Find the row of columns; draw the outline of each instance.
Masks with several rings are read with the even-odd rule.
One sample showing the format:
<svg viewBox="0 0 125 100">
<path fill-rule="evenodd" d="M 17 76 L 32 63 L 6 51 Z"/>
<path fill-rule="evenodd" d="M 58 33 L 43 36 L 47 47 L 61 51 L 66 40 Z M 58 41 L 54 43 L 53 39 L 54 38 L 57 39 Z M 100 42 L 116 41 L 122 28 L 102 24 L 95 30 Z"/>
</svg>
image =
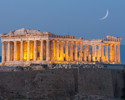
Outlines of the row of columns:
<svg viewBox="0 0 125 100">
<path fill-rule="evenodd" d="M 12 56 L 11 52 L 12 53 L 10 49 L 13 48 L 14 52 L 13 51 L 14 55 L 13 53 L 14 57 L 13 61 L 17 61 L 17 51 L 18 53 L 17 49 L 17 42 L 19 41 L 14 41 L 13 44 L 14 42 L 14 46 L 11 45 L 10 47 L 10 43 L 12 42 L 9 41 L 7 42 L 2 42 L 2 62 L 9 61 L 11 61 L 10 57 L 11 58 L 10 56 Z M 18 48 L 18 51 L 20 49 L 20 53 L 19 51 L 20 55 L 20 60 L 18 61 L 24 61 L 24 41 L 20 41 L 20 48 Z M 50 60 L 49 59 L 49 40 L 46 40 L 46 61 Z M 27 41 L 27 61 L 30 61 L 30 41 Z M 36 61 L 37 59 L 37 44 L 35 39 L 34 44 L 34 55 L 33 53 L 34 57 L 33 60 Z M 40 59 L 42 62 L 43 58 L 43 40 L 41 40 L 40 43 Z M 7 47 L 5 47 L 5 43 L 7 43 Z"/>
<path fill-rule="evenodd" d="M 52 57 L 54 57 L 50 60 L 59 61 L 82 61 L 82 42 L 79 43 L 79 45 L 76 41 L 75 43 L 72 41 L 61 41 L 53 40 L 53 51 L 52 55 L 53 53 Z M 79 47 L 79 52 L 78 49 L 78 45 Z M 79 53 L 79 58 L 78 56 Z"/>
<path fill-rule="evenodd" d="M 92 45 L 92 57 L 93 61 L 105 62 L 109 62 L 120 63 L 120 44 L 99 44 L 98 46 L 98 50 L 96 46 L 97 45 Z M 105 46 L 105 50 L 104 48 Z"/>
<path fill-rule="evenodd" d="M 120 63 L 120 44 L 116 45 L 117 44 L 109 44 L 111 45 L 105 44 L 99 44 L 97 49 L 96 45 L 92 45 L 92 54 L 91 51 L 89 49 L 89 45 L 86 45 L 83 50 L 83 43 L 81 42 L 66 41 L 62 41 L 52 40 L 50 44 L 50 40 L 40 40 L 40 61 L 42 61 L 44 60 L 43 56 L 44 52 L 44 48 L 43 50 L 44 45 L 43 41 L 46 41 L 46 50 L 45 48 L 46 56 L 46 61 L 79 61 L 91 61 L 108 62 L 115 62 Z M 5 42 L 2 42 L 2 62 L 5 62 L 5 55 L 6 53 L 6 59 L 7 61 L 11 61 L 10 58 L 11 55 L 10 48 L 12 48 L 9 41 L 8 43 L 7 41 L 7 52 L 5 53 Z M 24 61 L 24 41 L 20 41 L 20 60 L 18 61 Z M 34 50 L 33 54 L 34 56 L 33 60 L 36 61 L 37 59 L 37 42 L 38 41 L 34 40 Z M 17 61 L 16 56 L 17 58 L 17 41 L 14 41 L 14 47 L 13 45 L 14 53 L 14 61 Z M 25 61 L 30 61 L 30 41 L 27 41 L 27 60 Z M 105 45 L 105 49 L 104 51 L 104 47 Z M 104 54 L 105 51 L 105 56 Z"/>
</svg>

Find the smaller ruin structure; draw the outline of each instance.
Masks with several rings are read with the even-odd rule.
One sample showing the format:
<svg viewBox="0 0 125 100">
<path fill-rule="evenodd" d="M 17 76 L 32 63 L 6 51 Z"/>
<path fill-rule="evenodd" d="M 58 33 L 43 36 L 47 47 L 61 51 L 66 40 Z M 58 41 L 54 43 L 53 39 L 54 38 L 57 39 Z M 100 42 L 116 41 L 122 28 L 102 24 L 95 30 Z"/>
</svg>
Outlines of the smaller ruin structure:
<svg viewBox="0 0 125 100">
<path fill-rule="evenodd" d="M 77 38 L 74 36 L 70 36 L 58 35 L 48 32 L 41 32 L 37 30 L 34 30 L 26 29 L 23 28 L 15 31 L 10 31 L 9 33 L 5 33 L 1 34 L 2 48 L 2 65 L 25 65 L 34 63 L 39 64 L 49 64 L 53 63 L 64 64 L 82 64 L 80 63 L 89 64 L 93 64 L 96 62 L 106 63 L 115 64 L 119 64 L 120 62 L 120 44 L 121 38 L 119 38 L 111 36 L 107 36 L 106 38 L 102 39 L 97 39 L 85 40 L 82 38 Z"/>
</svg>

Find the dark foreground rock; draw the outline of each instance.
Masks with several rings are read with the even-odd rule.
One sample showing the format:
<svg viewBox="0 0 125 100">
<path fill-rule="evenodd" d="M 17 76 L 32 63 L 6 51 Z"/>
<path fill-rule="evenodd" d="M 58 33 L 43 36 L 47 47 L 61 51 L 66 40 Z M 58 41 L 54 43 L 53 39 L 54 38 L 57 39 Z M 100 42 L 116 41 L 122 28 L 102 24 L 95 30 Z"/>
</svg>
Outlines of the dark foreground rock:
<svg viewBox="0 0 125 100">
<path fill-rule="evenodd" d="M 123 95 L 124 95 L 123 91 L 125 87 L 125 70 L 101 69 L 103 68 L 91 68 L 87 69 L 83 68 L 76 68 L 72 69 L 56 69 L 37 71 L 26 71 L 6 72 L 0 72 L 0 100 L 120 100 Z M 17 68 L 21 70 L 23 69 Z"/>
</svg>

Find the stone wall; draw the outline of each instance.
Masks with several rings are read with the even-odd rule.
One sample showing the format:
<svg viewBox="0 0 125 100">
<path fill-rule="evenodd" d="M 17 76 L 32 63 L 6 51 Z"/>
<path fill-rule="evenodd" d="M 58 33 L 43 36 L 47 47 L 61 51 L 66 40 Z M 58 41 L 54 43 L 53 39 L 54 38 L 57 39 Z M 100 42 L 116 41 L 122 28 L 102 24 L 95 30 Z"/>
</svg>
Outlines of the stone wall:
<svg viewBox="0 0 125 100">
<path fill-rule="evenodd" d="M 76 95 L 78 93 L 84 93 L 88 95 L 98 95 L 112 97 L 121 97 L 122 93 L 121 90 L 124 86 L 124 81 L 123 74 L 125 74 L 125 71 L 121 70 L 100 69 L 85 69 L 79 68 L 81 69 L 56 69 L 40 71 L 31 71 L 11 72 L 0 72 L 0 100 L 7 98 L 12 99 L 19 98 L 23 99 L 25 98 L 30 99 L 51 100 L 73 100 L 75 94 Z"/>
<path fill-rule="evenodd" d="M 79 92 L 81 92 L 85 93 L 89 95 L 93 94 L 100 95 L 112 96 L 112 97 L 114 96 L 113 91 L 112 75 L 111 70 L 95 69 L 87 69 L 85 70 L 79 70 Z"/>
</svg>

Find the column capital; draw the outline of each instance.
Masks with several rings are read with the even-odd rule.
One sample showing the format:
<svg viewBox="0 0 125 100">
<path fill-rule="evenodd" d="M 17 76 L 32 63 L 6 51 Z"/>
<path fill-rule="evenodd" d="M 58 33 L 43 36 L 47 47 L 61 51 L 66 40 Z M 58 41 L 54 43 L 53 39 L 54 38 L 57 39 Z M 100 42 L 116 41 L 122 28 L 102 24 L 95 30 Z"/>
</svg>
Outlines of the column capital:
<svg viewBox="0 0 125 100">
<path fill-rule="evenodd" d="M 73 41 L 76 43 L 78 43 L 78 41 Z"/>
<path fill-rule="evenodd" d="M 108 44 L 112 46 L 114 44 Z"/>
<path fill-rule="evenodd" d="M 79 42 L 79 46 L 83 46 L 82 42 Z"/>
<path fill-rule="evenodd" d="M 79 43 L 75 42 L 75 46 L 78 46 L 78 44 Z"/>
<path fill-rule="evenodd" d="M 70 41 L 65 41 L 67 43 Z"/>
<path fill-rule="evenodd" d="M 70 43 L 73 43 L 75 41 L 70 41 Z"/>
<path fill-rule="evenodd" d="M 57 40 L 52 40 L 53 43 L 57 42 L 55 41 Z"/>
<path fill-rule="evenodd" d="M 59 43 L 59 40 L 57 40 L 55 41 Z"/>
<path fill-rule="evenodd" d="M 5 41 L 0 42 L 3 43 L 5 43 Z"/>
<path fill-rule="evenodd" d="M 48 38 L 46 41 L 50 41 Z"/>
<path fill-rule="evenodd" d="M 118 46 L 120 46 L 120 44 L 115 44 Z"/>
<path fill-rule="evenodd" d="M 106 44 L 102 43 L 100 44 L 103 46 Z"/>
<path fill-rule="evenodd" d="M 7 43 L 10 43 L 10 41 L 7 41 Z"/>
<path fill-rule="evenodd" d="M 79 43 L 82 43 L 82 41 L 79 41 Z"/>
<path fill-rule="evenodd" d="M 105 44 L 107 46 L 110 44 Z"/>
<path fill-rule="evenodd" d="M 98 46 L 101 46 L 101 44 L 98 44 Z"/>
<path fill-rule="evenodd" d="M 14 40 L 13 42 L 15 43 L 18 42 Z"/>
<path fill-rule="evenodd" d="M 59 41 L 63 43 L 65 41 L 61 40 Z"/>
</svg>

